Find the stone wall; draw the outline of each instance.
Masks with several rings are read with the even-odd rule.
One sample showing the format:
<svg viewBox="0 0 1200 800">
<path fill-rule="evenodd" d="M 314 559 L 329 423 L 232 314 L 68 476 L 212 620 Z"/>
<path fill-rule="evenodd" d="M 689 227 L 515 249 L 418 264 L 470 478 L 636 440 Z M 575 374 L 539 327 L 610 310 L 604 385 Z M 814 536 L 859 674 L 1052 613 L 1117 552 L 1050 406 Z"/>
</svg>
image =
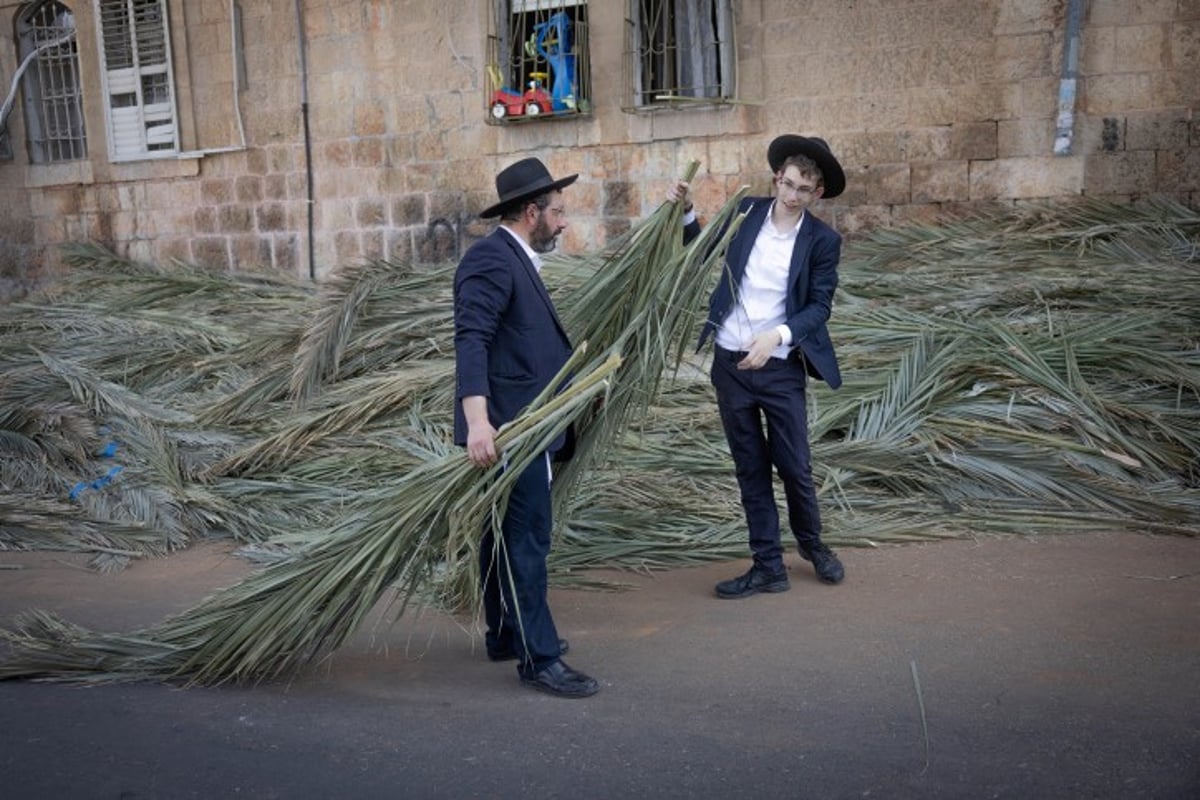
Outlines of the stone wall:
<svg viewBox="0 0 1200 800">
<path fill-rule="evenodd" d="M 90 151 L 87 164 L 28 165 L 20 104 L 10 121 L 14 159 L 0 162 L 0 276 L 22 285 L 58 270 L 57 243 L 95 239 L 137 259 L 194 261 L 220 269 L 261 265 L 320 278 L 339 265 L 378 257 L 412 262 L 449 260 L 489 228 L 475 215 L 494 200 L 494 172 L 519 157 L 536 153 L 556 174 L 581 173 L 568 198 L 571 223 L 562 244 L 569 253 L 594 249 L 651 211 L 690 159 L 702 162 L 694 190 L 700 209 L 714 208 L 743 183 L 760 193 L 770 189 L 764 148 L 782 131 L 816 134 L 828 139 L 849 173 L 848 191 L 819 211 L 848 234 L 980 203 L 1089 195 L 1126 200 L 1158 192 L 1200 206 L 1200 125 L 1194 117 L 1200 91 L 1200 2 L 1190 0 L 1088 0 L 1083 21 L 1079 87 L 1071 155 L 1053 155 L 1068 0 L 854 0 L 742 0 L 736 3 L 739 104 L 630 113 L 624 110 L 624 2 L 590 3 L 591 114 L 515 125 L 487 125 L 484 99 L 485 47 L 492 1 L 309 0 L 304 5 L 303 35 L 308 101 L 305 106 L 296 4 L 279 0 L 241 1 L 244 78 L 238 78 L 229 0 L 170 0 L 173 58 L 184 151 L 179 159 L 109 164 L 91 2 L 75 2 Z M 0 38 L 0 79 L 7 83 L 17 64 L 11 34 Z M 19 3 L 0 0 L 0 30 L 9 31 Z"/>
</svg>

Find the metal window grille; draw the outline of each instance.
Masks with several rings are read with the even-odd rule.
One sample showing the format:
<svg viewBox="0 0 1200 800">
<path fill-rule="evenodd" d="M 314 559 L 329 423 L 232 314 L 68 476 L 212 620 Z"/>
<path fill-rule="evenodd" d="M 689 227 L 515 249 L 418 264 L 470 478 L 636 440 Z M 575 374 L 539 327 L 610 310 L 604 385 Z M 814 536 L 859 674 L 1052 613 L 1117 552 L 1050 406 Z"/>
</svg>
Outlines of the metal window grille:
<svg viewBox="0 0 1200 800">
<path fill-rule="evenodd" d="M 503 124 L 591 113 L 588 39 L 587 0 L 492 0 L 492 12 L 489 17 L 487 78 L 484 82 L 487 120 L 493 124 Z"/>
<path fill-rule="evenodd" d="M 18 20 L 17 28 L 22 58 L 44 46 L 22 78 L 28 145 L 31 163 L 49 163 L 84 159 L 87 155 L 87 143 L 83 112 L 77 45 L 74 36 L 75 28 L 74 17 L 69 8 L 57 1 L 32 4 Z"/>
<path fill-rule="evenodd" d="M 113 160 L 125 160 L 178 151 L 178 144 L 169 41 L 167 34 L 167 12 L 164 0 L 97 0 L 100 46 L 102 56 L 110 133 L 110 149 Z"/>
<path fill-rule="evenodd" d="M 656 108 L 683 103 L 719 103 L 734 99 L 736 92 L 735 76 L 736 54 L 732 8 L 732 0 L 630 0 L 630 16 L 626 21 L 628 41 L 624 64 L 627 104 L 625 110 Z"/>
</svg>

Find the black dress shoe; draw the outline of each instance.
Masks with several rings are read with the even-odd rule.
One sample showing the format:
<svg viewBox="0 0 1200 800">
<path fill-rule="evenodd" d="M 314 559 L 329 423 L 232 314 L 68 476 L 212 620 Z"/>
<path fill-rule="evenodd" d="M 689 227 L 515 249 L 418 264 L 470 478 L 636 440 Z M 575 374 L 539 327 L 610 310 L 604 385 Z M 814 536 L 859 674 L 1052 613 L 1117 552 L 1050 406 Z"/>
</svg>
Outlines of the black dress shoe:
<svg viewBox="0 0 1200 800">
<path fill-rule="evenodd" d="M 513 660 L 519 658 L 518 654 L 511 644 L 504 647 L 488 651 L 488 657 L 491 661 L 498 662 Z M 559 639 L 560 656 L 566 654 L 569 649 L 569 643 L 564 639 Z"/>
<path fill-rule="evenodd" d="M 535 672 L 522 672 L 520 679 L 522 684 L 546 693 L 567 698 L 582 698 L 590 696 L 599 691 L 599 685 L 596 680 L 571 668 L 559 659 Z"/>
<path fill-rule="evenodd" d="M 844 577 L 844 568 L 837 556 L 824 543 L 818 543 L 814 545 L 800 545 L 799 550 L 801 557 L 813 563 L 816 574 L 821 581 L 830 584 L 836 584 L 842 581 Z"/>
<path fill-rule="evenodd" d="M 762 592 L 775 593 L 787 591 L 790 587 L 789 581 L 786 571 L 781 571 L 777 573 L 771 573 L 753 565 L 750 570 L 738 577 L 717 583 L 715 588 L 717 596 L 724 599 L 734 599 L 746 597 Z"/>
</svg>

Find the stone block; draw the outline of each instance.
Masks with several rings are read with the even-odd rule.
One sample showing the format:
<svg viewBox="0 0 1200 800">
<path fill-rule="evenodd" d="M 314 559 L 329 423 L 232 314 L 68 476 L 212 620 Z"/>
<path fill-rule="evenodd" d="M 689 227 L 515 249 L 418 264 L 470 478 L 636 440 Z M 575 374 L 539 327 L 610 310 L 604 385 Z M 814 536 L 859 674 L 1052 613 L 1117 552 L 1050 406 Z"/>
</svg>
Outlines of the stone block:
<svg viewBox="0 0 1200 800">
<path fill-rule="evenodd" d="M 436 191 L 429 194 L 427 198 L 429 218 L 433 219 L 444 218 L 454 220 L 466 212 L 462 193 L 451 191 Z"/>
<path fill-rule="evenodd" d="M 1089 154 L 1085 161 L 1084 192 L 1089 195 L 1137 194 L 1146 194 L 1155 190 L 1155 154 L 1151 151 L 1134 151 L 1136 152 L 1098 153 Z"/>
<path fill-rule="evenodd" d="M 956 160 L 961 159 L 972 161 L 996 158 L 998 153 L 998 127 L 995 121 L 958 124 L 953 126 L 950 133 L 949 158 Z"/>
<path fill-rule="evenodd" d="M 288 176 L 283 174 L 273 174 L 266 176 L 263 180 L 263 199 L 280 201 L 288 199 Z"/>
<path fill-rule="evenodd" d="M 1200 80 L 1195 79 L 1200 66 L 1200 18 L 1193 22 L 1176 24 L 1172 28 L 1169 57 L 1171 65 L 1178 65 L 1173 73 L 1183 85 L 1179 87 L 1180 104 L 1195 108 L 1200 106 Z"/>
<path fill-rule="evenodd" d="M 1190 110 L 1181 108 L 1172 110 L 1139 112 L 1130 113 L 1126 118 L 1125 133 L 1125 148 L 1131 150 L 1181 149 L 1187 147 L 1189 138 Z"/>
<path fill-rule="evenodd" d="M 229 271 L 231 264 L 228 240 L 222 236 L 205 236 L 194 239 L 192 243 L 192 263 L 220 271 Z"/>
<path fill-rule="evenodd" d="M 354 116 L 353 131 L 355 135 L 367 137 L 380 136 L 386 133 L 386 111 L 380 103 L 364 103 L 357 105 L 354 109 Z"/>
<path fill-rule="evenodd" d="M 1163 70 L 1167 65 L 1168 27 L 1161 23 L 1141 25 L 1129 25 L 1116 28 L 1115 35 L 1115 71 L 1120 72 L 1146 72 Z"/>
<path fill-rule="evenodd" d="M 1171 22 L 1175 17 L 1178 0 L 1089 0 L 1087 7 L 1087 22 L 1089 26 L 1122 26 L 1153 23 Z"/>
<path fill-rule="evenodd" d="M 237 202 L 242 203 L 255 203 L 260 202 L 263 198 L 263 192 L 262 177 L 255 175 L 248 175 L 235 178 L 235 197 Z"/>
<path fill-rule="evenodd" d="M 387 208 L 384 201 L 373 199 L 367 199 L 357 201 L 355 220 L 358 227 L 365 228 L 379 227 L 387 224 Z"/>
<path fill-rule="evenodd" d="M 377 138 L 355 140 L 352 145 L 353 155 L 353 164 L 358 167 L 377 168 L 386 165 L 386 154 L 383 142 Z"/>
<path fill-rule="evenodd" d="M 308 179 L 306 174 L 302 172 L 298 172 L 287 175 L 288 193 L 289 198 L 306 198 Z"/>
<path fill-rule="evenodd" d="M 439 132 L 430 131 L 413 136 L 413 144 L 415 152 L 415 158 L 420 161 L 426 162 L 443 161 L 449 156 L 444 138 Z"/>
<path fill-rule="evenodd" d="M 995 49 L 994 79 L 1007 82 L 1016 81 L 1053 74 L 1057 71 L 1052 61 L 1054 38 L 1049 31 L 1013 36 L 1003 36 L 997 39 Z"/>
<path fill-rule="evenodd" d="M 757 163 L 759 159 L 749 159 L 749 154 L 745 153 L 744 146 L 741 142 L 735 139 L 719 138 L 708 142 L 708 152 L 707 167 L 710 172 L 717 175 L 740 175 L 746 167 L 747 163 Z M 672 174 L 675 170 L 666 170 L 655 174 Z"/>
<path fill-rule="evenodd" d="M 385 230 L 376 229 L 375 230 L 363 231 L 361 235 L 361 253 L 360 260 L 380 260 L 384 258 L 386 254 L 385 241 Z"/>
<path fill-rule="evenodd" d="M 314 155 L 314 163 L 322 169 L 329 168 L 345 168 L 352 165 L 354 154 L 352 141 L 344 140 L 326 142 Z"/>
<path fill-rule="evenodd" d="M 361 233 L 356 230 L 341 230 L 335 232 L 333 236 L 335 265 L 339 267 L 361 261 L 362 252 Z"/>
<path fill-rule="evenodd" d="M 1089 76 L 1114 72 L 1117 59 L 1116 46 L 1117 27 L 1099 27 L 1088 25 L 1082 29 L 1080 34 L 1081 40 L 1079 58 L 1079 71 L 1081 76 Z"/>
<path fill-rule="evenodd" d="M 272 243 L 272 263 L 274 267 L 287 274 L 298 274 L 302 261 L 299 248 L 301 239 L 294 235 L 273 236 Z"/>
<path fill-rule="evenodd" d="M 994 32 L 1001 35 L 1017 35 L 1054 30 L 1059 23 L 1056 10 L 1059 5 L 1042 0 L 1006 0 L 996 4 Z M 986 19 L 989 14 L 983 13 L 975 5 L 955 4 L 965 14 L 972 14 Z"/>
<path fill-rule="evenodd" d="M 200 201 L 207 205 L 219 205 L 233 202 L 235 198 L 234 184 L 232 180 L 224 178 L 218 179 L 204 179 L 201 183 Z M 101 198 L 101 208 L 105 203 Z"/>
<path fill-rule="evenodd" d="M 254 222 L 251 207 L 239 205 L 226 205 L 220 207 L 218 213 L 218 231 L 226 233 L 242 233 L 252 231 Z"/>
<path fill-rule="evenodd" d="M 231 237 L 230 243 L 232 268 L 236 271 L 250 271 L 260 268 L 270 266 L 272 262 L 271 242 L 269 237 L 249 235 Z"/>
<path fill-rule="evenodd" d="M 897 133 L 900 161 L 925 161 L 940 160 L 949 157 L 952 130 L 951 126 L 933 126 L 910 129 L 902 128 Z"/>
<path fill-rule="evenodd" d="M 153 260 L 157 263 L 164 265 L 176 261 L 186 264 L 192 262 L 191 243 L 190 237 L 169 237 L 156 240 Z"/>
<path fill-rule="evenodd" d="M 913 203 L 934 203 L 952 201 L 964 201 L 969 199 L 969 167 L 966 160 L 948 161 L 915 162 L 911 166 L 911 191 Z"/>
<path fill-rule="evenodd" d="M 969 166 L 970 200 L 1019 199 L 1057 197 L 1080 194 L 1083 184 L 1083 157 L 1057 157 L 1049 155 L 1041 158 L 1036 157 L 995 160 L 972 161 Z"/>
<path fill-rule="evenodd" d="M 255 175 L 259 176 L 267 174 L 271 171 L 270 166 L 270 160 L 266 150 L 259 148 L 253 148 L 245 152 L 245 171 L 251 175 Z"/>
<path fill-rule="evenodd" d="M 423 225 L 428 221 L 426 199 L 425 194 L 411 194 L 395 198 L 391 202 L 391 224 L 396 227 L 416 225 Z"/>
<path fill-rule="evenodd" d="M 868 204 L 890 205 L 908 203 L 911 198 L 911 172 L 908 163 L 895 163 L 873 165 L 857 170 L 854 180 L 863 193 L 863 201 Z"/>
<path fill-rule="evenodd" d="M 278 232 L 287 230 L 287 222 L 286 209 L 282 203 L 269 203 L 258 206 L 255 210 L 257 230 L 261 232 Z"/>
<path fill-rule="evenodd" d="M 870 205 L 864 204 L 840 209 L 836 219 L 836 228 L 844 237 L 852 237 L 857 234 L 888 226 L 891 222 L 891 207 L 887 205 Z"/>
<path fill-rule="evenodd" d="M 997 124 L 997 158 L 1004 158 L 1045 155 L 1053 152 L 1056 131 L 1055 122 L 1051 119 L 1037 119 L 1005 120 Z"/>
<path fill-rule="evenodd" d="M 1155 188 L 1158 191 L 1196 194 L 1200 185 L 1200 148 L 1193 147 L 1186 149 L 1176 149 L 1160 151 L 1157 155 L 1157 180 Z"/>
<path fill-rule="evenodd" d="M 268 162 L 268 169 L 271 174 L 285 174 L 292 171 L 296 162 L 293 146 L 287 145 L 274 145 L 265 149 Z M 299 159 L 303 160 L 303 151 L 299 150 Z"/>
<path fill-rule="evenodd" d="M 193 217 L 193 225 L 197 234 L 212 234 L 217 232 L 217 207 L 211 206 L 206 206 L 195 209 Z"/>
<path fill-rule="evenodd" d="M 602 215 L 608 217 L 618 217 L 635 218 L 641 214 L 641 192 L 637 183 L 626 181 L 604 181 L 603 186 L 603 204 Z"/>
<path fill-rule="evenodd" d="M 1080 108 L 1091 115 L 1114 115 L 1156 107 L 1154 100 L 1156 86 L 1153 74 L 1138 73 L 1136 74 L 1118 74 L 1094 75 L 1087 79 L 1082 96 L 1083 104 Z"/>
<path fill-rule="evenodd" d="M 843 165 L 858 165 L 867 166 L 905 160 L 904 144 L 901 136 L 895 129 L 886 131 L 867 131 L 859 133 L 844 133 L 837 136 L 838 144 L 835 153 Z"/>
<path fill-rule="evenodd" d="M 1017 101 L 1008 118 L 1049 118 L 1053 119 L 1057 117 L 1060 80 L 1058 76 L 1048 76 L 1021 80 L 1017 87 Z"/>
</svg>

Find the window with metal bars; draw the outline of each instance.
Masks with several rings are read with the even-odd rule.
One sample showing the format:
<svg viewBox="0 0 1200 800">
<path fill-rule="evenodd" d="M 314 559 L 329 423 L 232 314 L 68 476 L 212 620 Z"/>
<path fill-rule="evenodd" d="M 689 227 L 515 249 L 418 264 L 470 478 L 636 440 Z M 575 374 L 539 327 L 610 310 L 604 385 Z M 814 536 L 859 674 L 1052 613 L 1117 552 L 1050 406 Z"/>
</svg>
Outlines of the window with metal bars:
<svg viewBox="0 0 1200 800">
<path fill-rule="evenodd" d="M 173 87 L 170 45 L 168 33 L 166 0 L 96 0 L 96 6 L 109 136 L 110 157 L 115 161 L 142 159 L 178 152 L 178 129 Z"/>
<path fill-rule="evenodd" d="M 640 110 L 698 103 L 721 103 L 735 98 L 736 51 L 732 7 L 733 0 L 630 0 L 630 16 L 626 21 L 628 37 L 627 54 L 624 63 L 626 98 L 625 110 Z"/>
<path fill-rule="evenodd" d="M 74 15 L 68 7 L 59 2 L 40 2 L 27 5 L 18 15 L 16 27 L 21 60 L 32 58 L 22 77 L 22 89 L 29 156 L 32 163 L 39 164 L 79 160 L 87 157 L 87 141 L 82 105 L 82 97 Z"/>
<path fill-rule="evenodd" d="M 487 120 L 495 125 L 590 113 L 591 108 L 588 47 L 587 0 L 492 0 L 492 12 L 489 17 L 487 78 L 484 83 Z"/>
</svg>

